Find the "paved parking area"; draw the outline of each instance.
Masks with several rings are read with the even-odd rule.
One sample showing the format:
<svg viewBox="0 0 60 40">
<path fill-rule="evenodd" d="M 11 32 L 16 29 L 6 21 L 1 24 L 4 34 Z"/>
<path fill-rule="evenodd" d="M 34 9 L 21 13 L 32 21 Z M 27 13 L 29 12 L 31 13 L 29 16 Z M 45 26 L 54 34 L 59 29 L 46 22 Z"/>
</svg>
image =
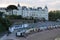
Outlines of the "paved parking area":
<svg viewBox="0 0 60 40">
<path fill-rule="evenodd" d="M 3 40 L 10 40 L 8 39 L 13 40 L 53 40 L 57 37 L 60 37 L 60 29 L 58 28 L 59 29 L 48 30 L 36 33 L 30 35 L 25 38 L 23 37 L 24 38 L 20 37 L 16 37 L 16 35 L 15 35 L 17 31 L 15 31 L 9 35 L 10 36 L 5 35 L 0 39 Z M 43 26 L 47 27 L 53 25 L 51 26 L 60 25 L 60 22 L 53 22 L 49 21 L 48 23 L 47 21 L 45 22 L 33 23 L 28 26 L 27 28 L 32 27 L 45 27 Z"/>
<path fill-rule="evenodd" d="M 47 27 L 53 25 L 51 26 L 60 25 L 60 22 L 57 22 L 47 21 L 45 22 L 39 22 L 32 25 L 35 27 Z"/>
<path fill-rule="evenodd" d="M 15 32 L 14 32 L 8 36 L 5 35 L 5 36 L 0 39 L 1 40 L 5 40 L 9 39 L 14 40 L 55 40 L 55 38 L 59 38 L 60 36 L 60 29 L 58 28 L 59 29 L 48 30 L 36 33 L 30 35 L 25 38 L 23 37 L 17 37 L 15 36 Z"/>
</svg>

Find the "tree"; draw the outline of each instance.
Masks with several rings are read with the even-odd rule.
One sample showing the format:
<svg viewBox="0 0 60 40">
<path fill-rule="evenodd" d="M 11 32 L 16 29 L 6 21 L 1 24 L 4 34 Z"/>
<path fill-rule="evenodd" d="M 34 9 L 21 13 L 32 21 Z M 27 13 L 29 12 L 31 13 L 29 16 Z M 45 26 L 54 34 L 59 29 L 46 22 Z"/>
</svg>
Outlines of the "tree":
<svg viewBox="0 0 60 40">
<path fill-rule="evenodd" d="M 57 21 L 55 20 L 60 19 L 60 11 L 58 10 L 54 11 L 50 11 L 49 14 L 49 20 L 53 21 Z"/>
<path fill-rule="evenodd" d="M 41 19 L 45 22 L 46 19 L 44 17 Z"/>
<path fill-rule="evenodd" d="M 7 15 L 6 17 L 9 19 L 22 19 L 22 16 L 20 15 Z"/>
<path fill-rule="evenodd" d="M 4 12 L 0 12 L 0 17 L 2 17 L 3 13 Z"/>
<path fill-rule="evenodd" d="M 0 32 L 5 31 L 10 27 L 11 23 L 7 18 L 2 18 L 2 16 L 0 16 Z M 2 13 L 4 12 L 0 12 L 0 15 L 4 14 Z"/>
<path fill-rule="evenodd" d="M 11 11 L 12 13 L 13 16 L 13 11 L 14 9 L 18 10 L 18 8 L 14 5 L 9 5 L 6 9 L 7 11 Z"/>
<path fill-rule="evenodd" d="M 0 28 L 3 28 L 1 29 L 6 30 L 10 27 L 11 23 L 7 18 L 4 19 L 0 17 Z"/>
</svg>

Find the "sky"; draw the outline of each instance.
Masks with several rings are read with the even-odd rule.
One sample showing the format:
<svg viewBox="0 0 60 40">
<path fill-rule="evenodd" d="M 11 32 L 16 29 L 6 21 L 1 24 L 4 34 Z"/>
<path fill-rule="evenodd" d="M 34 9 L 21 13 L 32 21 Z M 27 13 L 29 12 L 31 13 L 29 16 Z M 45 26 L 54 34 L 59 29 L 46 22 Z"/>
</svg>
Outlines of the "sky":
<svg viewBox="0 0 60 40">
<path fill-rule="evenodd" d="M 9 5 L 17 5 L 18 3 L 22 6 L 33 7 L 40 7 L 44 8 L 46 4 L 47 6 L 49 11 L 54 10 L 60 10 L 60 0 L 0 0 L 0 7 L 7 7 Z"/>
</svg>

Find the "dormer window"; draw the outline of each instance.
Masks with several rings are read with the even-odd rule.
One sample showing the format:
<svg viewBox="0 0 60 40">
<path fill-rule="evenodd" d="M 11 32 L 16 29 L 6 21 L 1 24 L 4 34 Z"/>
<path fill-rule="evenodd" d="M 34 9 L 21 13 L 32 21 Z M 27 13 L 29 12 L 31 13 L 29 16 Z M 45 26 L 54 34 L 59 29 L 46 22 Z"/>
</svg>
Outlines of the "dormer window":
<svg viewBox="0 0 60 40">
<path fill-rule="evenodd" d="M 45 6 L 46 9 L 49 7 Z"/>
<path fill-rule="evenodd" d="M 20 4 L 18 4 L 18 7 L 20 7 Z"/>
</svg>

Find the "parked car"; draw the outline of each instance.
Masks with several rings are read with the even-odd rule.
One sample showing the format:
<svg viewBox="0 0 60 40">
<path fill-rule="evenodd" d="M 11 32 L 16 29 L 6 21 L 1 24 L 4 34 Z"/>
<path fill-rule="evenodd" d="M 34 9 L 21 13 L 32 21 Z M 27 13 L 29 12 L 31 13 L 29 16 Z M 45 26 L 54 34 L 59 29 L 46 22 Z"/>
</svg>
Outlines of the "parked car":
<svg viewBox="0 0 60 40">
<path fill-rule="evenodd" d="M 34 28 L 34 32 L 39 32 L 40 30 L 40 28 Z"/>
<path fill-rule="evenodd" d="M 17 37 L 23 37 L 25 34 L 25 30 L 21 31 L 18 31 L 16 34 Z"/>
<path fill-rule="evenodd" d="M 40 27 L 41 32 L 42 31 L 47 29 L 47 27 Z"/>
<path fill-rule="evenodd" d="M 56 28 L 56 26 L 53 26 L 53 28 Z"/>
<path fill-rule="evenodd" d="M 58 28 L 60 28 L 60 25 L 58 25 Z"/>
<path fill-rule="evenodd" d="M 25 33 L 29 34 L 35 30 L 32 28 L 27 30 L 26 31 Z"/>
</svg>

